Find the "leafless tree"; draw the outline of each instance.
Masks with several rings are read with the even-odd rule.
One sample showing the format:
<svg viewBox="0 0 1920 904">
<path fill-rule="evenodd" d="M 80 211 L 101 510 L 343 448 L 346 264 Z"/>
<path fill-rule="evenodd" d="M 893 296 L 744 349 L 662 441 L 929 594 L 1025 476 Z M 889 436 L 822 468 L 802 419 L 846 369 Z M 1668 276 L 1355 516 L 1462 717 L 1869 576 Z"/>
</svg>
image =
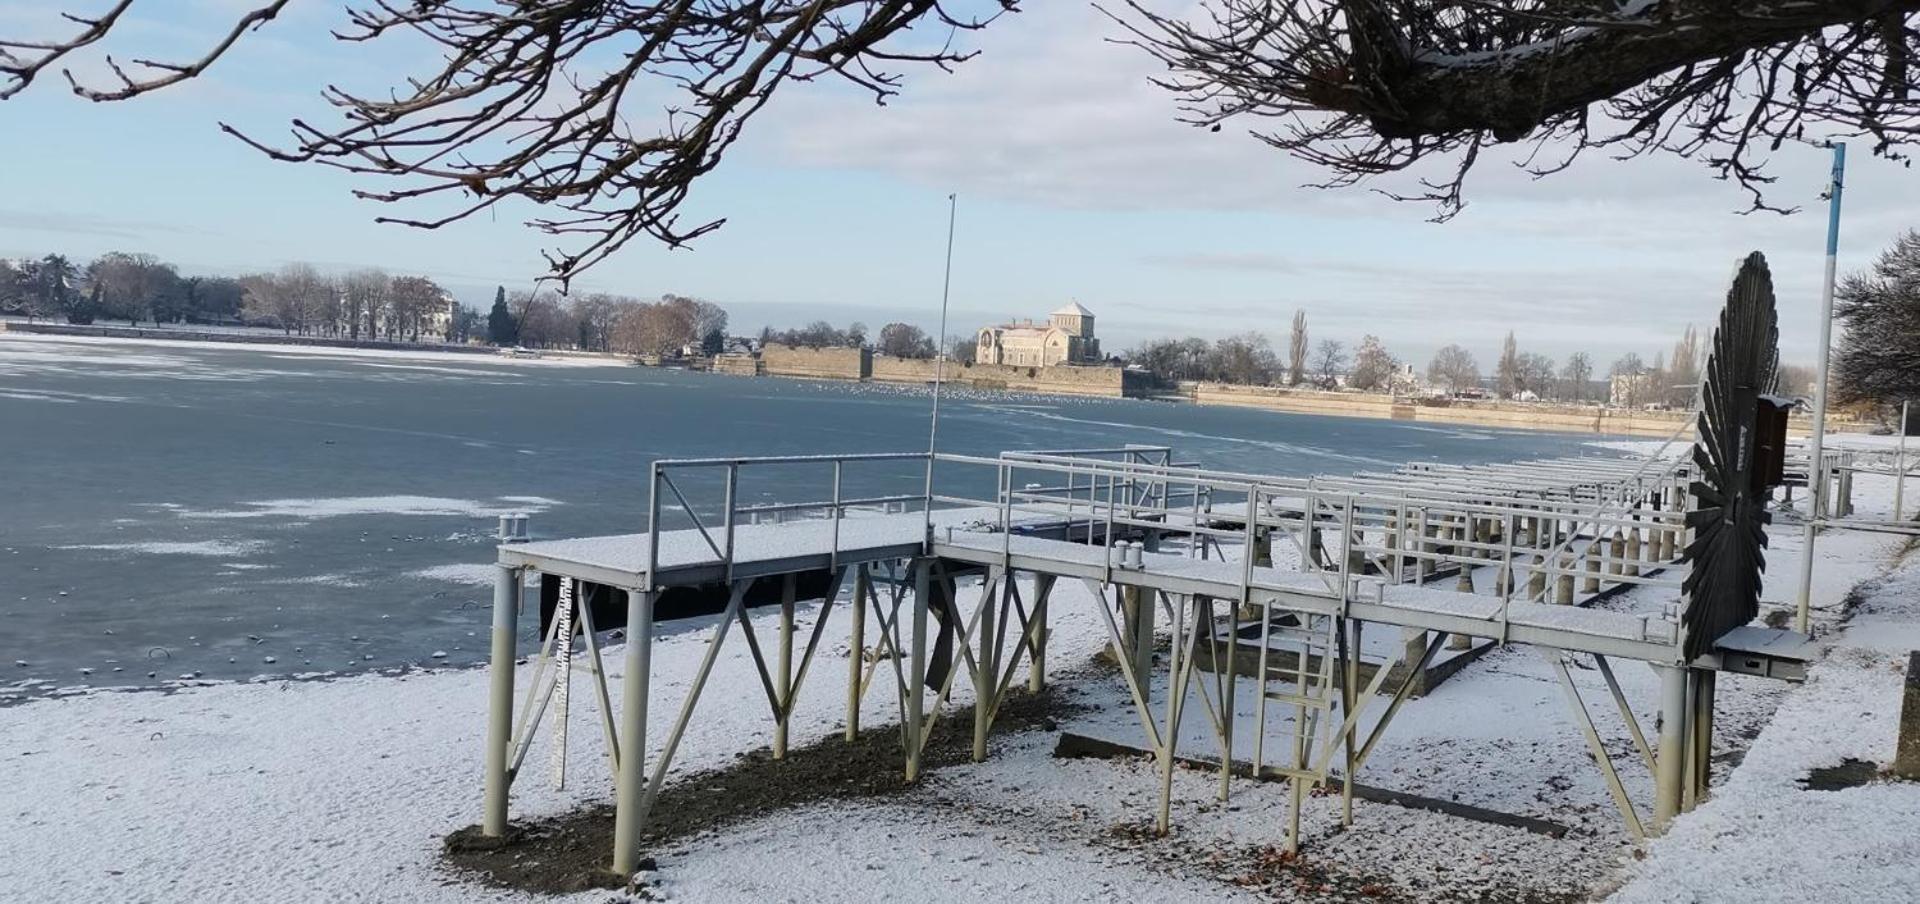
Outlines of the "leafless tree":
<svg viewBox="0 0 1920 904">
<path fill-rule="evenodd" d="M 1609 403 L 1629 407 L 1636 407 L 1648 401 L 1649 389 L 1653 379 L 1644 362 L 1637 353 L 1630 352 L 1614 362 L 1609 371 L 1610 383 Z"/>
<path fill-rule="evenodd" d="M 1370 391 L 1389 389 L 1395 374 L 1401 363 L 1385 348 L 1378 336 L 1365 335 L 1355 353 L 1353 368 L 1348 383 L 1351 388 Z"/>
<path fill-rule="evenodd" d="M 429 278 L 416 276 L 403 276 L 393 280 L 391 288 L 391 317 L 387 327 L 388 338 L 419 342 L 423 325 L 434 312 L 444 309 L 448 303 L 448 297 L 442 288 Z M 576 337 L 557 335 L 551 338 L 555 343 L 572 342 Z"/>
<path fill-rule="evenodd" d="M 1704 352 L 1697 329 L 1692 325 L 1688 325 L 1681 339 L 1676 342 L 1665 375 L 1665 384 L 1662 388 L 1664 398 L 1669 407 L 1680 409 L 1690 408 L 1696 395 L 1697 384 L 1701 381 L 1701 368 Z"/>
<path fill-rule="evenodd" d="M 1774 392 L 1796 399 L 1811 399 L 1818 379 L 1816 369 L 1807 365 L 1791 364 L 1780 364 L 1776 373 Z"/>
<path fill-rule="evenodd" d="M 335 297 L 334 284 L 308 263 L 292 263 L 273 273 L 244 277 L 240 280 L 244 290 L 243 312 L 246 319 L 278 325 L 287 334 L 305 335 L 325 322 L 329 301 Z"/>
<path fill-rule="evenodd" d="M 728 326 L 729 317 L 725 309 L 714 303 L 701 299 L 671 294 L 662 295 L 662 303 L 680 306 L 690 324 L 688 342 L 696 342 L 715 332 L 724 334 Z"/>
<path fill-rule="evenodd" d="M 1343 343 L 1335 340 L 1322 340 L 1317 347 L 1315 368 L 1320 388 L 1330 390 L 1338 387 L 1340 374 L 1346 367 L 1348 359 Z"/>
<path fill-rule="evenodd" d="M 876 350 L 880 354 L 903 358 L 933 358 L 935 353 L 935 341 L 920 328 L 910 324 L 898 322 L 886 324 L 879 332 Z"/>
<path fill-rule="evenodd" d="M 961 336 L 950 339 L 946 359 L 969 366 L 975 363 L 977 352 L 977 346 L 972 336 Z"/>
<path fill-rule="evenodd" d="M 1550 398 L 1554 395 L 1555 363 L 1545 355 L 1532 352 L 1518 354 L 1514 370 L 1516 382 L 1516 395 L 1529 393 L 1536 398 Z"/>
<path fill-rule="evenodd" d="M 379 218 L 431 229 L 519 199 L 560 209 L 529 223 L 540 231 L 581 241 L 571 250 L 547 252 L 553 274 L 564 281 L 642 234 L 676 246 L 719 227 L 723 220 L 683 223 L 678 212 L 694 180 L 717 166 L 746 123 L 787 82 L 839 78 L 883 101 L 899 90 L 901 65 L 949 66 L 969 57 L 946 42 L 903 34 L 911 27 L 957 31 L 981 28 L 987 20 L 952 16 L 936 0 L 748 0 L 711 4 L 645 0 L 525 3 L 376 2 L 349 7 L 338 39 L 361 44 L 397 36 L 422 37 L 442 50 L 425 69 L 406 78 L 398 89 L 361 95 L 328 85 L 323 96 L 341 115 L 334 125 L 296 118 L 284 144 L 255 138 L 223 124 L 222 129 L 279 160 L 322 163 L 390 186 L 359 190 L 358 196 L 384 202 L 439 202 L 451 212 Z M 109 62 L 113 77 L 106 85 L 85 84 L 63 69 L 75 93 L 97 102 L 129 99 L 197 77 L 242 38 L 279 15 L 289 0 L 255 0 L 198 60 Z M 125 30 L 133 0 L 117 0 L 101 14 L 69 16 L 75 30 L 64 37 L 0 40 L 0 100 L 18 93 L 46 69 Z M 651 130 L 631 123 L 663 107 L 667 115 Z M 679 95 L 663 102 L 661 88 Z"/>
<path fill-rule="evenodd" d="M 1475 0 L 1456 2 L 1429 0 L 1205 0 L 1192 20 L 1165 16 L 1128 0 L 1120 19 L 1140 46 L 1170 67 L 1159 83 L 1178 94 L 1188 121 L 1213 130 L 1236 118 L 1278 125 L 1256 132 L 1263 141 L 1328 170 L 1328 185 L 1346 185 L 1441 157 L 1451 161 L 1449 176 L 1427 180 L 1408 197 L 1437 202 L 1440 219 L 1461 209 L 1463 180 L 1489 144 L 1532 140 L 1526 166 L 1541 176 L 1563 169 L 1584 150 L 1598 148 L 1620 158 L 1661 151 L 1704 162 L 1718 178 L 1734 180 L 1749 192 L 1753 209 L 1766 208 L 1764 157 L 1784 142 L 1834 135 L 1867 136 L 1878 154 L 1901 159 L 1920 135 L 1920 106 L 1914 95 L 1920 0 L 1852 0 L 1822 3 L 1781 0 Z M 1560 149 L 1539 159 L 1548 144 Z"/>
<path fill-rule="evenodd" d="M 1511 398 L 1518 394 L 1522 388 L 1521 361 L 1514 333 L 1510 330 L 1503 342 L 1501 355 L 1496 364 L 1495 381 L 1497 395 L 1502 398 Z"/>
<path fill-rule="evenodd" d="M 392 279 L 386 272 L 376 269 L 363 269 L 348 273 L 341 279 L 342 313 L 346 323 L 346 330 L 350 338 L 357 339 L 364 335 L 368 338 L 377 338 L 378 323 L 385 314 L 390 295 Z"/>
<path fill-rule="evenodd" d="M 1288 386 L 1299 386 L 1305 375 L 1305 367 L 1309 349 L 1306 325 L 1306 315 L 1304 309 L 1297 309 L 1292 322 L 1289 347 L 1289 359 Z"/>
<path fill-rule="evenodd" d="M 578 330 L 558 296 L 549 291 L 520 291 L 509 295 L 507 303 L 518 330 L 517 338 L 520 345 L 531 348 L 549 348 L 572 344 L 577 340 Z"/>
<path fill-rule="evenodd" d="M 105 253 L 90 264 L 85 270 L 88 289 L 98 286 L 103 310 L 97 313 L 101 316 L 128 320 L 130 324 L 154 316 L 154 308 L 161 295 L 177 286 L 179 279 L 172 265 L 164 263 L 151 254 L 119 252 Z"/>
<path fill-rule="evenodd" d="M 1583 403 L 1588 398 L 1593 370 L 1590 356 L 1585 352 L 1576 352 L 1569 356 L 1561 371 L 1562 389 L 1562 399 Z"/>
<path fill-rule="evenodd" d="M 1754 208 L 1766 207 L 1763 157 L 1783 141 L 1866 135 L 1875 152 L 1899 159 L 1920 136 L 1914 65 L 1920 0 L 1465 0 L 1204 0 L 1191 19 L 1158 14 L 1128 0 L 1112 10 L 1136 44 L 1162 61 L 1188 121 L 1218 131 L 1229 119 L 1256 122 L 1261 140 L 1328 170 L 1328 185 L 1346 185 L 1441 158 L 1452 173 L 1395 196 L 1434 200 L 1441 218 L 1460 210 L 1464 178 L 1490 144 L 1533 140 L 1535 173 L 1556 172 L 1587 148 L 1625 157 L 1660 151 L 1698 160 L 1750 191 Z M 239 136 L 277 159 L 333 165 L 367 180 L 360 196 L 408 208 L 381 220 L 433 228 L 521 199 L 556 209 L 530 223 L 572 246 L 547 253 L 553 274 L 563 281 L 643 235 L 677 246 L 717 228 L 722 220 L 681 221 L 680 209 L 695 181 L 719 165 L 750 119 L 789 81 L 841 79 L 883 101 L 899 91 L 908 66 L 948 68 L 970 57 L 953 39 L 1017 8 L 1019 0 L 984 0 L 993 17 L 959 17 L 937 0 L 746 0 L 709 4 L 647 0 L 470 4 L 377 0 L 350 11 L 335 36 L 353 44 L 422 37 L 442 51 L 391 90 L 359 94 L 329 86 L 322 95 L 339 113 L 334 123 L 295 119 L 285 142 Z M 66 34 L 0 38 L 0 100 L 21 93 L 42 73 L 86 52 L 105 51 L 111 78 L 91 85 L 60 69 L 77 95 L 96 101 L 128 100 L 196 77 L 284 9 L 289 0 L 254 0 L 192 60 L 118 60 L 110 52 L 137 0 L 103 0 L 104 12 L 70 15 Z"/>
<path fill-rule="evenodd" d="M 1428 380 L 1437 385 L 1444 385 L 1450 394 L 1458 394 L 1466 390 L 1480 388 L 1481 375 L 1474 355 L 1462 346 L 1451 344 L 1440 349 L 1431 360 L 1428 367 Z"/>
<path fill-rule="evenodd" d="M 613 327 L 626 299 L 603 293 L 594 293 L 575 297 L 572 303 L 573 317 L 579 329 L 579 347 L 585 350 L 606 352 L 611 350 Z"/>
<path fill-rule="evenodd" d="M 693 340 L 695 325 L 690 306 L 668 302 L 635 304 L 623 310 L 614 326 L 615 351 L 639 357 L 649 356 L 670 357 L 677 355 L 682 347 Z"/>
<path fill-rule="evenodd" d="M 1247 385 L 1270 384 L 1279 368 L 1277 360 L 1267 336 L 1258 332 L 1247 332 L 1217 340 L 1212 351 L 1211 371 L 1214 378 L 1224 382 Z"/>
</svg>

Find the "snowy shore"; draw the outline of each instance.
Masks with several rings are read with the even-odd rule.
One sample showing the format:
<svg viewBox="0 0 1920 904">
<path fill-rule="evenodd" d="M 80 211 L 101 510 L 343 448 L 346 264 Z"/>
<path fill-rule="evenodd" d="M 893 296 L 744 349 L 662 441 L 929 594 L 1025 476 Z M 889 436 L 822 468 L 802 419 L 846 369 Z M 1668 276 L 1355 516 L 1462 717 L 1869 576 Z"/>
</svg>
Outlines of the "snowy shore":
<svg viewBox="0 0 1920 904">
<path fill-rule="evenodd" d="M 999 737 L 987 763 L 935 770 L 917 790 L 885 799 L 804 806 L 659 849 L 653 891 L 683 901 L 844 900 L 1023 900 L 1327 898 L 1358 886 L 1395 900 L 1579 900 L 1620 887 L 1620 901 L 1896 900 L 1909 893 L 1920 825 L 1920 787 L 1879 783 L 1839 792 L 1800 789 L 1806 770 L 1852 757 L 1881 765 L 1891 760 L 1901 650 L 1920 644 L 1920 558 L 1895 564 L 1903 542 L 1883 535 L 1832 532 L 1822 536 L 1815 601 L 1823 631 L 1839 625 L 1848 592 L 1862 588 L 1833 654 L 1802 688 L 1733 675 L 1722 677 L 1716 760 L 1745 759 L 1717 769 L 1713 798 L 1636 856 L 1546 664 L 1531 649 L 1500 649 L 1404 709 L 1359 778 L 1366 783 L 1554 821 L 1571 829 L 1561 838 L 1360 800 L 1353 828 L 1340 829 L 1337 796 L 1312 798 L 1304 816 L 1305 857 L 1273 878 L 1271 849 L 1284 837 L 1284 786 L 1239 781 L 1229 805 L 1213 801 L 1214 775 L 1183 771 L 1175 777 L 1174 836 L 1156 840 L 1137 832 L 1156 794 L 1152 767 L 1143 761 L 1055 760 L 1051 730 Z M 478 820 L 487 674 L 467 669 L 327 680 L 221 683 L 162 693 L 95 693 L 0 708 L 0 787 L 7 788 L 0 838 L 0 901 L 608 901 L 609 891 L 547 896 L 489 888 L 441 863 L 441 838 Z M 1056 597 L 1052 666 L 1075 707 L 1060 729 L 1139 744 L 1140 728 L 1116 678 L 1084 667 L 1104 639 L 1088 595 L 1063 588 Z M 676 774 L 723 767 L 770 736 L 770 721 L 744 643 L 726 646 L 701 711 L 677 758 Z M 537 741 L 513 800 L 515 819 L 560 814 L 611 795 L 594 709 L 576 692 L 565 791 L 549 784 L 550 734 Z M 831 620 L 795 716 L 795 745 L 837 731 L 847 648 L 844 615 Z M 656 646 L 652 736 L 661 738 L 705 650 L 705 631 L 667 637 Z M 1775 527 L 1765 600 L 1785 604 L 1800 552 L 1793 524 Z M 1623 781 L 1639 801 L 1649 800 L 1651 777 L 1625 747 L 1624 725 L 1609 707 L 1593 707 L 1602 734 L 1617 743 Z M 1655 680 L 1650 670 L 1621 667 L 1619 675 L 1642 723 L 1652 725 Z M 898 710 L 882 681 L 864 702 L 863 721 L 885 725 Z M 1606 606 L 1653 611 L 1666 601 L 1654 587 L 1607 601 Z M 1187 751 L 1212 754 L 1205 719 L 1194 716 L 1182 732 Z M 1858 491 L 1866 511 L 1891 495 L 1887 479 L 1862 477 Z M 1606 687 L 1592 670 L 1574 669 L 1584 696 L 1604 700 Z M 1254 693 L 1247 682 L 1239 696 L 1249 717 Z"/>
</svg>

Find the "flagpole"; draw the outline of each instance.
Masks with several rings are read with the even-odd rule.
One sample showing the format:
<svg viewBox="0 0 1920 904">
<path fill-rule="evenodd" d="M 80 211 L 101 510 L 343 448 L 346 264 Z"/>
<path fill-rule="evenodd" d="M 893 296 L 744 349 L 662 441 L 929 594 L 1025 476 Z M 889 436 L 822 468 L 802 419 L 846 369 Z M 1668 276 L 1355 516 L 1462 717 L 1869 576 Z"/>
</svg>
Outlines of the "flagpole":
<svg viewBox="0 0 1920 904">
<path fill-rule="evenodd" d="M 1808 509 L 1803 535 L 1803 552 L 1797 608 L 1796 631 L 1810 635 L 1811 587 L 1817 531 L 1824 498 L 1825 470 L 1822 462 L 1826 415 L 1838 237 L 1846 155 L 1846 143 L 1833 141 L 1831 182 L 1829 192 L 1829 219 L 1822 293 L 1817 372 L 1814 394 L 1813 424 L 1808 469 Z"/>
<path fill-rule="evenodd" d="M 947 325 L 955 231 L 957 216 L 957 193 L 949 193 L 949 222 L 938 341 L 935 357 L 936 364 L 933 388 L 925 482 L 927 531 L 931 536 L 931 515 L 933 488 L 934 456 L 936 448 L 941 395 L 944 381 L 944 364 L 947 354 Z"/>
</svg>

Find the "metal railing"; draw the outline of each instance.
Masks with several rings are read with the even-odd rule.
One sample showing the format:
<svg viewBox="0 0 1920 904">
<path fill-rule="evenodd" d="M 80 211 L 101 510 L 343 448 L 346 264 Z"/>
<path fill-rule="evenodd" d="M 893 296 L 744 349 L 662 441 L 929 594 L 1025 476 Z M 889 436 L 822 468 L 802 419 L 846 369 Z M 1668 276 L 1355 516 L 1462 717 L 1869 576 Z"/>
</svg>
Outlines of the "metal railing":
<svg viewBox="0 0 1920 904">
<path fill-rule="evenodd" d="M 926 452 L 688 459 L 660 459 L 652 464 L 649 485 L 647 547 L 644 571 L 646 586 L 654 590 L 660 563 L 663 489 L 677 502 L 701 540 L 725 567 L 727 580 L 732 581 L 738 529 L 744 514 L 756 524 L 762 516 L 772 515 L 777 520 L 790 513 L 823 511 L 832 523 L 830 553 L 836 560 L 840 547 L 840 524 L 850 509 L 926 504 L 925 492 L 900 493 L 847 497 L 843 492 L 847 467 L 889 462 L 927 462 Z M 826 468 L 831 494 L 824 500 L 738 505 L 737 495 L 742 468 L 809 466 Z M 724 470 L 724 490 L 717 524 L 709 525 L 674 477 L 678 473 Z"/>
<path fill-rule="evenodd" d="M 1492 565 L 1503 608 L 1515 599 L 1541 600 L 1571 579 L 1585 577 L 1590 584 L 1678 584 L 1678 577 L 1654 577 L 1684 545 L 1684 514 L 1677 506 L 1622 505 L 1540 492 L 1539 481 L 1518 489 L 1509 480 L 1466 490 L 1468 473 L 1447 465 L 1448 479 L 1435 483 L 1431 466 L 1411 466 L 1402 475 L 1304 479 L 1202 469 L 1174 461 L 1166 447 L 1127 447 L 1114 449 L 1013 452 L 991 457 L 916 452 L 665 460 L 652 464 L 645 578 L 649 588 L 658 584 L 663 509 L 670 500 L 732 581 L 740 526 L 767 518 L 823 517 L 829 521 L 828 564 L 837 567 L 842 550 L 841 523 L 856 509 L 921 513 L 920 540 L 932 541 L 937 510 L 964 509 L 971 523 L 946 528 L 997 540 L 1003 561 L 1011 561 L 1016 537 L 1042 528 L 1105 547 L 1103 578 L 1127 565 L 1112 548 L 1123 533 L 1152 536 L 1199 558 L 1232 544 L 1241 548 L 1238 594 L 1243 602 L 1259 591 L 1299 591 L 1299 584 L 1261 578 L 1265 545 L 1283 537 L 1292 543 L 1306 572 L 1320 576 L 1328 595 L 1346 601 L 1359 579 L 1423 583 L 1449 564 L 1464 572 Z M 806 469 L 828 485 L 825 498 L 741 505 L 738 493 L 743 470 Z M 937 478 L 909 492 L 845 492 L 851 471 L 915 464 Z M 1651 480 L 1604 465 L 1572 482 L 1603 489 L 1614 479 L 1632 484 L 1655 497 L 1674 485 L 1677 464 Z M 697 505 L 683 485 L 687 474 L 718 470 L 721 500 L 717 511 Z M 1645 555 L 1616 538 L 1648 536 Z M 1561 470 L 1551 463 L 1533 463 L 1535 476 Z M 899 474 L 903 487 L 921 472 Z"/>
</svg>

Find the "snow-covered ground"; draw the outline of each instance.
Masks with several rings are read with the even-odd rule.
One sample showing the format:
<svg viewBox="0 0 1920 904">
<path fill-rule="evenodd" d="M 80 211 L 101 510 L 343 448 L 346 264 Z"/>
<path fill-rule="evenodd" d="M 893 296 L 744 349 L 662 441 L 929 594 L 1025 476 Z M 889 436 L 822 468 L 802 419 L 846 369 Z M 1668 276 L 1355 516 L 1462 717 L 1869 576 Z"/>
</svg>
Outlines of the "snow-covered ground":
<svg viewBox="0 0 1920 904">
<path fill-rule="evenodd" d="M 1149 762 L 1053 759 L 1054 731 L 998 737 L 987 763 L 938 769 L 909 794 L 804 807 L 659 849 L 655 887 L 680 901 L 965 900 L 1235 899 L 1319 894 L 1316 876 L 1331 876 L 1328 894 L 1364 887 L 1399 900 L 1576 899 L 1623 884 L 1621 901 L 1910 900 L 1920 816 L 1920 789 L 1886 783 L 1831 793 L 1797 788 L 1807 769 L 1847 757 L 1890 761 L 1901 649 L 1920 644 L 1920 560 L 1873 584 L 1901 548 L 1901 537 L 1833 532 L 1822 535 L 1813 599 L 1829 625 L 1856 584 L 1869 586 L 1834 655 L 1804 688 L 1730 675 L 1721 680 L 1716 760 L 1747 754 L 1738 769 L 1717 768 L 1714 796 L 1637 859 L 1546 661 L 1531 648 L 1499 649 L 1403 709 L 1359 777 L 1365 783 L 1554 821 L 1571 827 L 1564 839 L 1391 805 L 1356 802 L 1354 826 L 1340 829 L 1338 796 L 1311 797 L 1302 819 L 1306 856 L 1279 886 L 1260 872 L 1285 834 L 1286 787 L 1236 780 L 1230 803 L 1215 802 L 1216 775 L 1183 769 L 1176 774 L 1172 837 L 1155 840 L 1136 830 L 1151 815 L 1158 782 Z M 488 888 L 441 865 L 441 838 L 478 820 L 487 674 L 470 669 L 321 680 L 207 684 L 164 693 L 95 693 L 0 707 L 0 901 L 607 901 L 608 891 L 548 897 Z M 1062 581 L 1054 599 L 1050 666 L 1076 708 L 1060 728 L 1138 745 L 1143 732 L 1116 676 L 1085 665 L 1106 639 L 1089 592 Z M 728 639 L 700 711 L 676 758 L 676 774 L 724 766 L 770 737 L 770 721 L 745 643 Z M 566 790 L 549 783 L 550 732 L 538 739 L 513 797 L 515 818 L 558 814 L 611 796 L 591 694 L 575 685 Z M 847 656 L 844 610 L 835 610 L 796 711 L 793 743 L 806 744 L 838 730 Z M 706 649 L 710 620 L 658 641 L 650 735 L 660 743 Z M 1590 661 L 1575 659 L 1573 673 L 1630 791 L 1645 806 L 1652 786 Z M 1788 603 L 1800 550 L 1794 524 L 1775 528 L 1766 599 Z M 1625 662 L 1615 669 L 1642 724 L 1652 728 L 1655 676 Z M 1204 711 L 1195 697 L 1181 731 L 1183 752 L 1217 757 Z M 866 725 L 891 722 L 898 700 L 883 678 L 862 705 Z M 1608 607 L 1655 612 L 1674 591 L 1650 586 L 1608 601 Z M 1255 686 L 1241 682 L 1236 756 L 1250 755 Z M 1861 505 L 1879 505 L 1891 480 L 1861 477 Z M 1269 738 L 1285 734 L 1288 707 L 1273 707 Z M 610 673 L 621 674 L 620 648 L 607 650 Z M 803 638 L 818 609 L 802 614 Z"/>
<path fill-rule="evenodd" d="M 1646 859 L 1631 866 L 1628 883 L 1613 899 L 1624 904 L 1706 901 L 1920 901 L 1920 783 L 1879 781 L 1840 790 L 1811 790 L 1802 783 L 1812 769 L 1858 760 L 1884 769 L 1892 762 L 1908 652 L 1920 648 L 1920 555 L 1908 555 L 1892 574 L 1863 588 L 1858 607 L 1827 658 L 1814 669 L 1808 683 L 1789 694 L 1742 764 L 1700 809 L 1677 820 L 1671 833 L 1649 844 Z"/>
</svg>

